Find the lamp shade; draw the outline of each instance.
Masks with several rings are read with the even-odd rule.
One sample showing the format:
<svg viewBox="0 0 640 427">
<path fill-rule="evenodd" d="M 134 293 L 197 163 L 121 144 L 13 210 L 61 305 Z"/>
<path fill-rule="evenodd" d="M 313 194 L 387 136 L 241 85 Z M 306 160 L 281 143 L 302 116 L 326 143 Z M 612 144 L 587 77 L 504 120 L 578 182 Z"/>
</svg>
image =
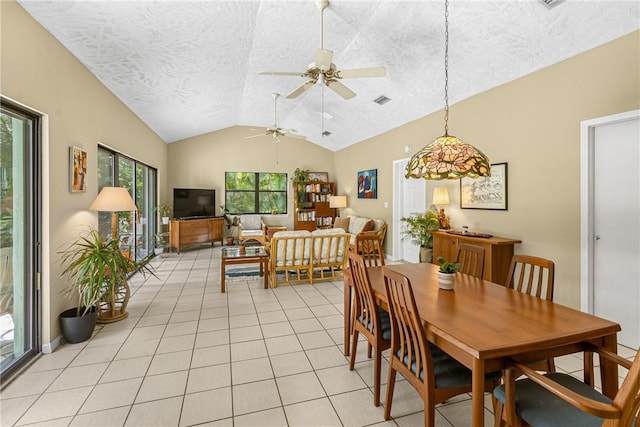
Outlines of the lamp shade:
<svg viewBox="0 0 640 427">
<path fill-rule="evenodd" d="M 104 187 L 99 194 L 90 207 L 90 210 L 111 212 L 130 211 L 136 211 L 137 208 L 126 188 L 118 187 Z"/>
<path fill-rule="evenodd" d="M 344 196 L 330 196 L 329 201 L 329 207 L 332 208 L 342 208 L 347 207 L 347 196 L 342 195 Z"/>
<path fill-rule="evenodd" d="M 432 203 L 436 205 L 442 205 L 449 204 L 450 202 L 449 198 L 448 189 L 447 187 L 436 187 L 435 189 L 434 187 L 433 197 L 433 201 Z"/>
</svg>

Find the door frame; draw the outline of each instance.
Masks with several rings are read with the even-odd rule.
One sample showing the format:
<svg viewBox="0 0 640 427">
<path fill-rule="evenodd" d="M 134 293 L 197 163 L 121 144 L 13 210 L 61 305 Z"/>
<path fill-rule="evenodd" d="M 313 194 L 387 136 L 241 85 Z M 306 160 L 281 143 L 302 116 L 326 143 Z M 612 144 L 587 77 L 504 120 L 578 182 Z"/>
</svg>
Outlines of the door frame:
<svg viewBox="0 0 640 427">
<path fill-rule="evenodd" d="M 402 180 L 398 178 L 403 171 L 410 158 L 409 157 L 393 161 L 393 207 L 392 224 L 393 228 L 392 239 L 393 244 L 392 245 L 393 252 L 390 257 L 394 261 L 398 261 L 404 259 L 403 254 L 402 243 L 400 236 L 400 230 L 402 229 L 401 218 L 406 215 L 401 212 L 403 191 Z M 423 191 L 425 204 L 425 210 L 426 208 L 426 181 L 421 179 L 424 183 Z M 405 176 L 403 172 L 400 176 Z"/>
<path fill-rule="evenodd" d="M 594 226 L 594 212 L 595 202 L 594 198 L 595 136 L 596 127 L 634 120 L 640 120 L 640 109 L 622 113 L 610 115 L 581 122 L 580 146 L 581 194 L 581 310 L 593 314 L 594 308 L 593 296 L 594 292 L 594 241 L 595 237 Z"/>
</svg>

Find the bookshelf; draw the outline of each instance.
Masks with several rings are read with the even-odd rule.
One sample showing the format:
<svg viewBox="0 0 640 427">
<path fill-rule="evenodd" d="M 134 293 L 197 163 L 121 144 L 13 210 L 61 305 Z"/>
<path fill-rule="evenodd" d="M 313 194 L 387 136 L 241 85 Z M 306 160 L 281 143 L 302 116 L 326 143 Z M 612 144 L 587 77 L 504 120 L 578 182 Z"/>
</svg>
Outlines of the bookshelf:
<svg viewBox="0 0 640 427">
<path fill-rule="evenodd" d="M 294 183 L 294 190 L 295 194 L 294 203 L 294 229 L 312 231 L 319 228 L 328 228 L 332 227 L 336 216 L 336 209 L 329 207 L 329 197 L 335 195 L 335 183 L 331 182 L 306 182 L 302 184 Z"/>
</svg>

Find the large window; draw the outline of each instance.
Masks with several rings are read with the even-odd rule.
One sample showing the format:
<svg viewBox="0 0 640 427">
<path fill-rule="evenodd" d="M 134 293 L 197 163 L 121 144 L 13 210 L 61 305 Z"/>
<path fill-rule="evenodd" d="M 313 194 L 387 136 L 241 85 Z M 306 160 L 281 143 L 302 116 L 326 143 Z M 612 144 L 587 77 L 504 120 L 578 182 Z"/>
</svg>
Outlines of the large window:
<svg viewBox="0 0 640 427">
<path fill-rule="evenodd" d="M 118 212 L 117 219 L 117 232 L 121 248 L 133 254 L 136 260 L 141 260 L 152 254 L 154 245 L 153 234 L 157 232 L 156 215 L 157 195 L 157 174 L 155 169 L 121 154 L 100 146 L 98 150 L 98 191 L 107 186 L 125 187 L 132 196 L 138 209 L 137 213 L 131 212 Z M 99 212 L 99 230 L 104 237 L 111 235 L 111 214 L 107 212 Z"/>
<path fill-rule="evenodd" d="M 287 173 L 238 172 L 225 172 L 225 208 L 232 214 L 269 214 L 274 213 L 283 214 L 287 213 Z"/>
</svg>

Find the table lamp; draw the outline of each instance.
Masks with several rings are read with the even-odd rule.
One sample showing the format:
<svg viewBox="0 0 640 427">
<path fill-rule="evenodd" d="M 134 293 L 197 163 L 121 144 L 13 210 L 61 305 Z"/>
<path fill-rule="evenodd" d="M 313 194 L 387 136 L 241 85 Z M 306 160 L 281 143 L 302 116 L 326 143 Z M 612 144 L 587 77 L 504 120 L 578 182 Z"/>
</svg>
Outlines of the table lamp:
<svg viewBox="0 0 640 427">
<path fill-rule="evenodd" d="M 450 225 L 445 213 L 443 205 L 450 203 L 448 191 L 448 187 L 435 187 L 433 194 L 433 205 L 439 205 L 438 221 L 439 220 L 441 229 L 449 229 Z"/>
<path fill-rule="evenodd" d="M 339 216 L 339 208 L 342 208 L 347 207 L 347 196 L 343 195 L 339 196 L 330 196 L 329 201 L 329 207 L 332 208 L 337 208 L 338 210 L 338 215 L 336 216 Z"/>
<path fill-rule="evenodd" d="M 99 194 L 90 207 L 90 210 L 108 212 L 112 212 L 112 239 L 117 239 L 117 212 L 128 211 L 137 211 L 137 208 L 126 188 L 120 187 L 104 187 Z"/>
</svg>

